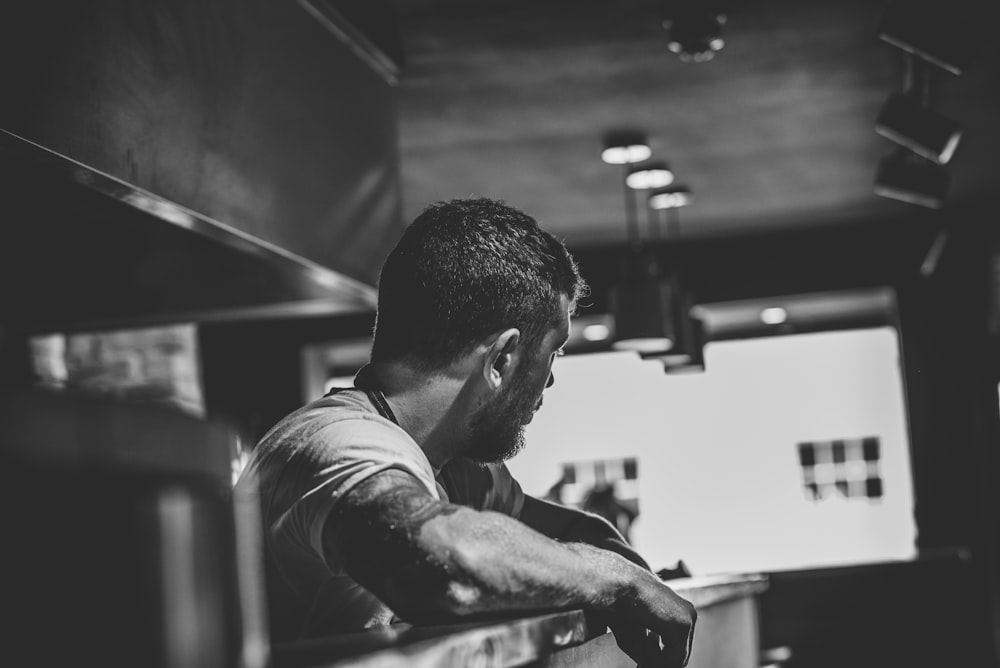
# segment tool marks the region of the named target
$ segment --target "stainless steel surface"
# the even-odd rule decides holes
[[[0,186],[3,190],[4,243],[0,248],[0,322],[35,331],[138,326],[157,323],[270,314],[288,315],[353,313],[373,310],[376,292],[371,286],[252,235],[90,167],[0,129]]]

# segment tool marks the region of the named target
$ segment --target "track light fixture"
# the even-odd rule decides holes
[[[880,39],[956,75],[960,74],[968,65],[985,36],[985,26],[991,24],[985,15],[989,3],[972,0],[892,0],[885,9],[878,27],[878,35]]]
[[[903,148],[899,148],[881,160],[877,168],[874,189],[875,193],[881,196],[934,209],[941,208],[946,197],[950,186],[950,175],[946,168],[922,157]]]
[[[934,209],[941,209],[950,187],[951,176],[944,167],[952,158],[962,134],[959,124],[928,107],[930,84],[930,62],[954,74],[961,74],[978,44],[984,17],[975,2],[964,0],[922,0],[918,2],[903,0],[892,0],[882,15],[878,29],[879,38],[903,50],[903,91],[891,94],[881,108],[875,123],[876,132],[899,144],[900,148],[880,161],[876,171],[874,190],[878,195]]]
[[[888,98],[879,112],[875,126],[876,132],[922,156],[940,165],[947,164],[953,155],[961,137],[961,129],[956,122],[921,104],[914,96],[903,93],[893,93]]]

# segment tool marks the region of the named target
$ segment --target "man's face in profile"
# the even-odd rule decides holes
[[[494,396],[481,405],[471,419],[470,428],[470,449],[465,453],[469,458],[483,463],[505,461],[517,454],[524,447],[524,428],[533,414],[538,401],[528,389],[526,380],[520,377],[507,384]]]
[[[564,297],[561,304],[564,320],[545,337],[530,360],[526,360],[499,392],[481,405],[472,417],[470,423],[470,447],[464,454],[471,459],[484,463],[504,461],[514,457],[524,446],[524,430],[541,404],[544,389],[550,385],[553,378],[551,368],[554,360],[568,337],[569,329],[568,302]]]

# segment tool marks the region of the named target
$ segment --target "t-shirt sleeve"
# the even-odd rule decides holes
[[[318,556],[323,556],[322,533],[327,516],[340,500],[360,483],[385,470],[398,469],[413,475],[433,497],[439,498],[431,467],[421,449],[398,427],[380,419],[352,418],[332,423],[313,433],[296,451],[284,474],[294,477],[290,486],[299,491],[279,523],[289,522]]]
[[[464,458],[456,458],[447,464],[441,471],[438,477],[451,502],[480,510],[489,510],[499,512],[517,518],[520,514],[524,501],[523,491],[504,463],[481,464]]]

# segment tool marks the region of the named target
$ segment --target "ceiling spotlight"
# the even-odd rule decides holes
[[[654,189],[648,197],[648,204],[650,208],[659,210],[677,208],[689,205],[692,201],[692,195],[691,190],[686,186],[676,185]]]
[[[946,164],[951,158],[961,137],[961,130],[958,124],[950,119],[922,105],[913,96],[902,93],[892,93],[886,101],[880,111],[875,124],[876,132],[922,156],[941,165]]]
[[[662,24],[668,35],[667,48],[685,62],[704,62],[712,59],[716,53],[724,47],[723,28],[727,17],[723,14],[688,9],[679,11],[664,20]]]
[[[985,37],[985,26],[992,25],[986,20],[984,7],[989,5],[975,0],[923,0],[917,3],[910,0],[892,0],[884,11],[877,30],[879,38],[888,43],[932,63],[957,76],[966,68]]]
[[[611,131],[604,137],[604,148],[602,152],[602,160],[609,164],[624,165],[645,161],[653,154],[647,137],[641,132],[630,130]]]
[[[670,185],[674,180],[674,175],[665,161],[654,161],[632,167],[626,177],[626,185],[633,189],[640,190],[664,187]]]
[[[877,169],[874,190],[877,195],[934,209],[941,208],[950,186],[950,175],[946,168],[911,152],[901,148],[881,160]]]

